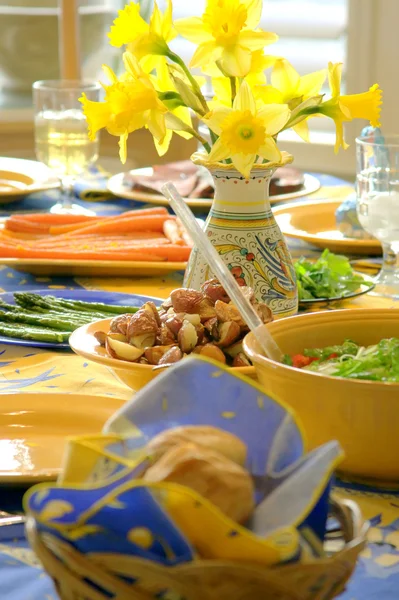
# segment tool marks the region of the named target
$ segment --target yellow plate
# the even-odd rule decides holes
[[[163,205],[168,206],[169,204],[168,200],[161,194],[132,190],[129,185],[124,184],[124,178],[127,173],[120,173],[110,178],[107,185],[108,189],[115,195],[124,198],[137,201],[142,201],[151,204]],[[284,201],[304,196],[313,193],[319,189],[321,185],[318,179],[312,175],[308,174],[304,174],[304,185],[303,189],[296,192],[271,196],[270,200],[272,204],[278,202]],[[213,200],[208,198],[186,198],[187,205],[193,208],[210,208]],[[150,176],[153,172],[152,166],[131,171],[132,174]]]
[[[22,197],[35,192],[58,188],[60,185],[59,179],[42,163],[34,161],[4,157],[0,157],[0,203],[8,203],[17,200]]]
[[[150,277],[176,271],[184,271],[187,265],[185,262],[150,262],[128,261],[105,261],[83,260],[68,260],[34,259],[0,258],[0,264],[14,269],[18,271],[26,272],[35,275],[43,275],[48,276],[55,275],[95,277],[117,277],[148,276]]]
[[[373,255],[381,254],[381,245],[376,239],[360,240],[352,238],[345,238],[341,232],[336,228],[335,211],[342,202],[335,200],[320,200],[297,203],[273,209],[274,216],[283,234],[289,237],[300,239],[321,248],[327,248],[334,252]]]
[[[0,394],[0,483],[12,483],[16,484],[56,479],[60,471],[64,449],[67,437],[99,433],[110,416],[120,408],[124,401],[116,398],[76,394],[36,393],[18,392],[14,394]]]

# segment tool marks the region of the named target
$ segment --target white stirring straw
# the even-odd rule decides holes
[[[162,186],[161,190],[164,195],[170,202],[174,211],[177,215],[191,236],[194,243],[202,253],[225,290],[240,312],[241,316],[255,336],[259,344],[265,355],[274,360],[281,362],[283,355],[277,344],[246,297],[241,292],[239,286],[230,272],[223,262],[213,245],[204,234],[188,206],[171,182]]]
[[[80,51],[78,0],[60,0],[59,29],[59,54],[61,78],[69,80],[79,80],[81,76]]]

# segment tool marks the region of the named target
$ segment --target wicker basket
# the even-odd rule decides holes
[[[49,534],[39,535],[34,518],[28,516],[27,533],[30,543],[46,570],[52,577],[62,600],[124,600],[153,600],[157,597],[167,600],[329,600],[342,592],[356,564],[357,558],[364,546],[367,527],[362,521],[358,507],[354,502],[333,500],[332,513],[340,524],[340,529],[332,533],[326,543],[326,548],[331,552],[328,557],[306,564],[294,564],[267,569],[258,565],[249,565],[224,561],[196,561],[175,567],[165,567],[139,558],[114,555],[104,555],[97,557],[95,562]],[[132,585],[115,576],[111,571],[136,579]]]

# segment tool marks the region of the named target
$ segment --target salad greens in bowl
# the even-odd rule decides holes
[[[368,346],[361,346],[350,340],[346,340],[342,345],[327,346],[323,348],[308,348],[299,354],[284,356],[284,364],[329,376],[371,381],[394,382],[399,383],[399,338],[384,338],[376,344]]]
[[[334,301],[356,296],[369,292],[374,286],[373,279],[368,276],[353,270],[349,260],[346,256],[333,254],[326,248],[316,261],[302,257],[294,263],[296,273],[298,290],[299,302],[305,304],[317,302]]]

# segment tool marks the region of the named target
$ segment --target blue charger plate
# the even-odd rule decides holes
[[[59,298],[89,302],[99,302],[112,305],[128,305],[134,307],[141,307],[146,301],[153,301],[158,307],[162,303],[163,299],[155,298],[150,296],[102,291],[76,290],[58,290],[40,289],[38,290],[29,290],[30,293],[38,294],[43,296],[50,295]],[[68,342],[58,343],[51,343],[0,336],[0,343],[3,344],[25,346],[41,348],[66,349],[70,349]],[[9,304],[15,304],[13,292],[0,293],[0,299]]]

